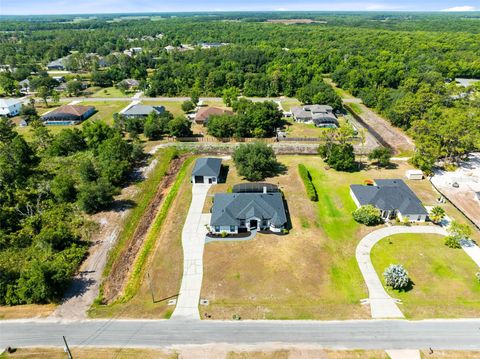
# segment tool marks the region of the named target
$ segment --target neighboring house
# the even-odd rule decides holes
[[[68,57],[63,57],[65,58],[60,58],[51,62],[47,64],[47,69],[50,70],[65,70],[66,68],[65,62],[67,58]]]
[[[350,193],[352,198],[358,207],[366,205],[372,205],[381,210],[381,217],[387,220],[397,218],[402,221],[406,218],[412,222],[423,222],[427,220],[428,213],[415,193],[407,186],[403,180],[399,179],[376,179],[372,185],[350,185]]]
[[[26,94],[30,93],[30,81],[29,79],[25,79],[19,82],[20,92],[24,94]]]
[[[287,218],[282,193],[278,192],[269,192],[266,186],[262,193],[215,193],[210,224],[210,232],[216,234],[220,234],[223,232],[230,234],[254,230],[268,230],[278,233],[284,229],[287,223]]]
[[[124,51],[123,53],[126,55],[131,57],[142,52],[144,50],[140,47],[133,47],[129,49]]]
[[[191,182],[194,184],[214,184],[218,183],[218,179],[220,175],[221,170],[221,166],[222,160],[219,158],[200,158],[196,160],[194,168],[192,172]]]
[[[202,42],[204,43],[199,43],[199,46],[203,49],[219,48],[220,47],[228,45],[226,43],[210,42]]]
[[[81,122],[85,120],[91,116],[95,113],[95,108],[92,106],[70,105],[65,105],[54,110],[42,116],[41,120],[45,122],[45,124],[76,124]]]
[[[300,107],[295,107],[291,108],[292,115],[296,122],[299,122],[313,124],[318,127],[331,127],[333,126],[338,127],[339,125],[338,120],[333,112],[333,107],[326,105],[307,105]]]
[[[146,118],[150,113],[154,112],[158,114],[160,114],[164,112],[166,107],[162,106],[153,106],[147,105],[135,104],[135,105],[128,107],[120,112],[120,114],[127,118]]]
[[[233,112],[229,110],[221,108],[215,107],[205,107],[207,108],[202,108],[196,113],[194,121],[198,124],[206,124],[211,115],[222,115],[226,114],[229,115],[233,115]]]
[[[59,83],[64,83],[65,81],[65,77],[63,76],[52,76],[52,79],[56,80]]]
[[[130,90],[139,86],[140,84],[140,82],[134,79],[124,79],[118,84],[125,84],[129,90]]]
[[[18,99],[0,99],[0,116],[11,117],[18,115],[19,115],[22,107],[22,101]]]

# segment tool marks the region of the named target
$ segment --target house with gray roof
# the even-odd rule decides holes
[[[194,184],[214,184],[218,183],[218,179],[220,175],[221,170],[221,166],[222,160],[219,158],[200,158],[196,160],[194,168],[193,167],[191,182]]]
[[[283,197],[280,192],[265,192],[259,193],[215,193],[210,224],[210,231],[214,234],[219,234],[223,233],[232,234],[255,230],[268,230],[278,233],[282,231],[287,225],[287,217],[284,205]]]
[[[47,69],[50,70],[65,70],[66,68],[66,60],[68,59],[68,55],[67,57],[60,58],[51,62],[47,64]]]
[[[333,107],[326,105],[306,105],[302,106],[292,107],[291,110],[292,115],[296,122],[299,122],[313,124],[318,127],[338,127],[339,125],[337,118],[333,112]]]
[[[420,200],[415,194],[406,184],[402,179],[375,179],[373,185],[350,185],[350,193],[352,198],[358,207],[366,205],[372,205],[380,210],[382,217],[386,220],[397,218],[402,221],[406,219],[411,222],[426,222],[428,213],[422,204]]]
[[[134,104],[134,105],[128,107],[120,112],[120,114],[124,116],[126,118],[146,118],[150,113],[154,112],[158,114],[160,114],[164,112],[166,107],[162,106],[154,106],[138,104]]]

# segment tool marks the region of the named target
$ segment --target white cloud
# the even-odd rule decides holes
[[[464,6],[457,6],[441,10],[441,11],[446,12],[461,12],[476,11],[477,9],[473,6],[466,5]]]

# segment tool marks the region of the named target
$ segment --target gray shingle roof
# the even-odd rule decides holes
[[[165,109],[164,106],[158,106],[140,105],[136,105],[132,106],[125,111],[120,114],[122,114],[126,116],[148,116],[151,112],[155,112],[159,114],[164,112]]]
[[[382,210],[392,211],[395,210],[399,211],[403,215],[424,215],[428,214],[421,202],[412,190],[407,186],[403,180],[399,179],[375,179],[376,186],[352,185],[350,187],[355,196],[361,205],[365,205],[370,204]]]
[[[211,176],[218,177],[220,173],[222,159],[218,158],[200,158],[196,160],[194,168],[192,172],[192,176]]]
[[[263,220],[270,220],[271,224],[279,227],[285,224],[287,221],[282,195],[280,192],[266,194],[260,193],[220,193],[215,195],[212,211],[211,226],[220,226],[239,225],[240,220],[247,220],[253,217]]]

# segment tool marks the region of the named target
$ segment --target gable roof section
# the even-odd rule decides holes
[[[212,211],[211,226],[222,226],[239,225],[240,220],[247,220],[253,218],[257,218],[261,220],[269,220],[274,226],[283,226],[287,221],[283,200],[281,193],[276,192],[267,194],[259,193],[219,193],[215,195]]]
[[[200,158],[196,160],[194,168],[192,172],[192,176],[207,176],[218,177],[220,173],[222,159],[218,158]]]
[[[82,116],[86,113],[94,109],[94,107],[93,106],[71,105],[64,105],[54,110],[43,116],[44,117],[48,117],[49,115],[58,114],[67,114],[80,117],[81,116]]]
[[[361,206],[370,204],[382,210],[392,211],[396,210],[405,215],[413,214],[414,215],[424,215],[428,214],[421,202],[412,190],[407,186],[403,180],[399,179],[379,179],[375,181],[376,186],[352,185],[350,187]]]
[[[19,99],[12,99],[6,98],[8,99],[0,99],[0,107],[9,107],[23,102]]]

